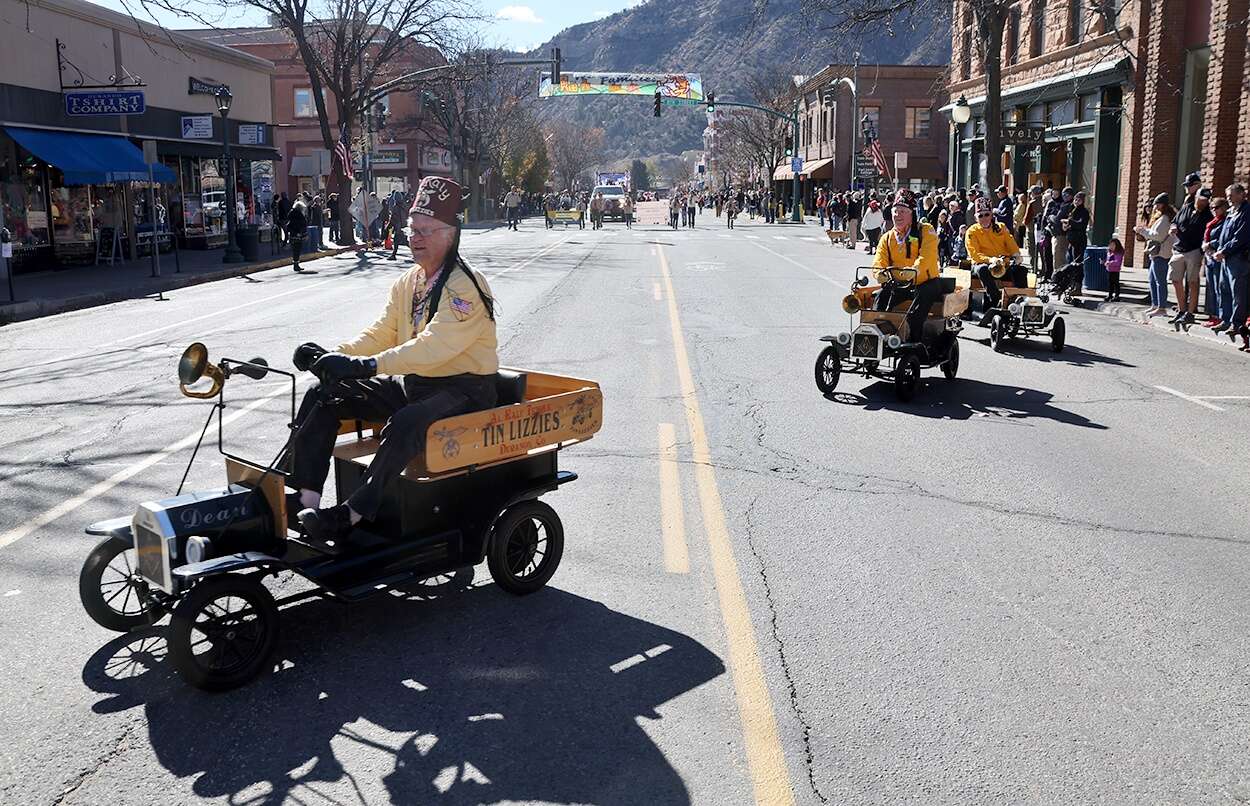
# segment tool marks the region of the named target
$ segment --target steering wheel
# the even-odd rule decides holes
[[[900,289],[905,290],[914,286],[917,276],[917,270],[912,268],[890,267],[877,270],[877,279],[883,285],[893,285]]]

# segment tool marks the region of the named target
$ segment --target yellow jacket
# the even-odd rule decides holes
[[[969,259],[974,265],[988,263],[992,259],[998,257],[1008,257],[1016,255],[1021,251],[1014,238],[1005,226],[1000,225],[997,233],[991,228],[986,228],[977,223],[969,227],[966,232],[965,241]]]
[[[443,377],[465,373],[488,375],[498,372],[496,327],[470,278],[458,267],[446,269],[451,272],[443,289],[438,308],[432,320],[427,312],[422,315],[423,328],[418,331],[412,317],[414,291],[425,288],[426,272],[419,264],[405,273],[392,284],[386,308],[380,317],[355,338],[339,346],[337,350],[345,354],[376,358],[378,375],[416,374],[427,377]],[[473,272],[483,293],[492,296],[486,280],[479,272]]]
[[[876,256],[873,264],[874,268],[917,268],[917,276],[915,281],[917,285],[940,276],[937,236],[930,223],[921,222],[920,244],[913,239],[910,244],[901,244],[896,236],[896,232],[893,228],[882,233],[878,241]]]

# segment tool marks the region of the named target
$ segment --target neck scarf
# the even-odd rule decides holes
[[[412,320],[415,331],[421,331],[424,327],[423,319],[425,311],[428,305],[430,293],[437,284],[438,279],[444,269],[441,267],[414,291],[412,303]]]

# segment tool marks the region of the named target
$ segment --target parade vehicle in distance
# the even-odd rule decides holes
[[[1018,287],[1009,281],[1014,272],[1027,273],[1023,266],[1002,262],[991,264],[991,274],[998,282],[1001,292],[999,305],[992,305],[981,281],[966,261],[958,268],[947,268],[942,275],[970,289],[970,303],[966,316],[989,329],[989,343],[994,352],[1001,352],[1009,340],[1022,336],[1030,337],[1044,334],[1049,336],[1052,351],[1057,353],[1063,350],[1066,339],[1066,323],[1054,305],[1049,302],[1045,287],[1039,290],[1035,285],[1035,279],[1030,274],[1027,286]]]
[[[874,294],[892,284],[905,291],[915,283],[916,269],[862,267],[856,270],[856,279],[851,292],[843,300],[842,307],[852,318],[852,328],[835,336],[824,336],[819,340],[829,343],[818,356],[815,367],[815,381],[822,394],[829,397],[835,390],[842,372],[892,381],[899,401],[910,401],[918,390],[922,368],[939,367],[948,380],[956,377],[959,364],[959,333],[962,327],[962,315],[968,304],[968,290],[949,278],[942,278],[942,295],[929,310],[919,340],[902,341],[898,333],[912,302],[902,302],[889,311],[873,311]],[[871,286],[869,274],[876,278],[880,285]],[[858,326],[854,321],[856,313],[860,317]]]
[[[178,368],[181,392],[191,397],[216,400],[200,439],[217,416],[218,448],[225,461],[225,483],[206,490],[140,503],[134,515],[92,524],[86,532],[103,538],[87,557],[80,574],[79,593],[86,612],[101,626],[121,632],[152,624],[170,613],[167,638],[172,664],[190,685],[216,691],[242,685],[267,669],[277,639],[280,606],[317,596],[349,603],[397,587],[416,586],[419,593],[468,586],[474,566],[485,561],[496,584],[516,596],[536,592],[549,581],[561,559],[565,534],[559,516],[539,498],[578,477],[557,467],[560,449],[591,439],[601,426],[602,394],[596,382],[552,374],[501,369],[497,375],[498,407],[438,420],[427,429],[427,450],[392,483],[377,517],[356,527],[334,554],[312,545],[291,530],[284,471],[292,439],[268,465],[228,453],[221,442],[225,381],[240,375],[258,379],[273,373],[289,378],[294,422],[296,374],[268,366],[262,359],[209,363],[207,350],[197,342],[184,352]],[[333,454],[338,497],[341,502],[359,485],[378,446],[382,423],[343,421]],[[309,590],[276,600],[262,580],[290,572],[313,584]],[[318,388],[318,406],[353,394],[351,380]],[[203,377],[212,383],[206,391],[190,387]]]
[[[605,220],[612,219],[620,221],[624,221],[624,215],[622,203],[628,190],[623,185],[598,185],[592,190],[591,199],[597,194],[602,193],[604,201],[603,215]]]

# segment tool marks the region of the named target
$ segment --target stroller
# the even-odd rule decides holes
[[[1067,264],[1055,271],[1049,280],[1042,283],[1038,289],[1038,297],[1044,301],[1048,301],[1052,296],[1069,305],[1077,304],[1073,294],[1080,294],[1083,277],[1083,263],[1074,261]]]

